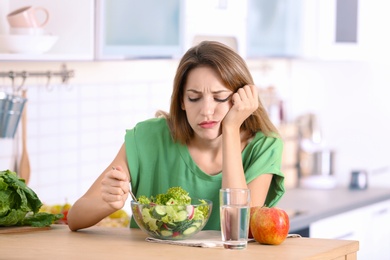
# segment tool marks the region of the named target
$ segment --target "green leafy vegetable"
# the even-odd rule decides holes
[[[145,196],[141,196],[138,200],[141,204],[147,204],[154,203],[160,205],[187,205],[191,204],[191,198],[189,195],[189,193],[182,188],[180,187],[172,187],[167,190],[167,192],[163,194],[159,194],[154,197],[149,198]]]
[[[42,203],[35,192],[25,184],[24,180],[18,178],[16,173],[8,170],[4,171],[0,171],[0,226],[22,226],[27,225],[37,227],[49,226],[55,221],[62,218],[64,214],[54,214],[39,212],[39,210],[43,204]]]

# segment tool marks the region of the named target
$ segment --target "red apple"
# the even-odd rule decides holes
[[[259,207],[252,207],[251,210],[250,222],[249,237],[253,236],[254,239],[261,244],[278,245],[282,243],[286,238],[288,234],[290,225],[289,224],[289,218],[286,212],[280,208],[274,207]]]

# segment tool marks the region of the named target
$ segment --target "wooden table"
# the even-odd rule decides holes
[[[66,225],[53,225],[49,230],[4,234],[0,234],[0,259],[72,259],[124,259],[128,260],[133,259],[206,259],[282,259],[286,260],[291,259],[341,259],[356,259],[359,246],[359,242],[355,241],[303,238],[287,238],[281,245],[275,246],[262,245],[256,242],[249,243],[247,249],[241,250],[230,250],[222,248],[203,248],[145,242],[146,235],[141,231],[137,229],[101,227],[93,227],[75,232],[70,231]]]

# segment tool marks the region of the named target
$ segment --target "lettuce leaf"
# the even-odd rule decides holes
[[[35,227],[48,226],[49,226],[57,220],[58,220],[64,217],[64,215],[62,214],[54,214],[43,212],[39,212],[35,214],[27,214],[23,221],[23,225],[27,225]]]
[[[55,221],[62,218],[63,214],[52,214],[48,213],[42,214],[38,213],[42,205],[43,205],[35,192],[25,184],[24,180],[18,178],[16,173],[8,170],[4,171],[0,171],[0,226],[18,226],[29,225],[37,227],[48,226],[52,224]]]

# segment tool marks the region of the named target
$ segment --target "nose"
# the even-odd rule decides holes
[[[213,115],[215,110],[216,103],[213,101],[215,100],[209,99],[208,98],[203,100],[205,101],[203,102],[201,111],[202,115],[206,116],[209,115]]]

